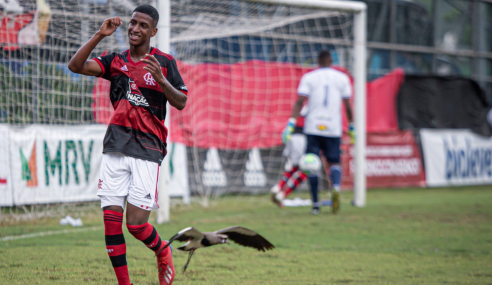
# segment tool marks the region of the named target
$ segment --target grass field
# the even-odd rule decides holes
[[[172,220],[169,224],[156,226],[161,236],[168,238],[182,228],[194,226],[203,231],[210,231],[233,225],[241,225],[255,230],[271,241],[277,249],[264,253],[232,244],[197,250],[185,275],[179,270],[174,284],[492,284],[492,186],[444,189],[413,189],[369,190],[367,208],[350,207],[351,193],[344,193],[341,213],[333,216],[327,207],[317,216],[310,215],[307,207],[278,209],[270,203],[267,196],[221,198],[212,202],[209,208],[198,206],[173,206]],[[0,284],[116,284],[112,268],[105,250],[102,217],[98,214],[90,214],[83,217],[84,224],[82,228],[61,227],[58,219],[48,219],[0,226]],[[135,285],[158,284],[155,262],[152,252],[128,233],[125,228],[130,275]],[[5,237],[27,234],[45,233],[53,230],[51,235],[12,240]],[[175,268],[180,269],[186,261],[187,253],[175,252]],[[81,230],[74,232],[52,234],[63,230]],[[308,198],[307,193],[299,193],[299,197]]]

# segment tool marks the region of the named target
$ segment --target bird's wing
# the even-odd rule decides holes
[[[169,241],[169,243],[171,243],[175,240],[177,240],[183,242],[195,239],[202,239],[204,236],[204,234],[197,230],[193,227],[189,227],[182,230],[173,236]]]
[[[246,228],[238,226],[234,226],[236,227],[231,227],[222,229],[215,232],[219,234],[223,234],[227,235],[229,239],[240,245],[248,247],[256,248],[260,251],[270,250],[275,247],[267,240],[256,232]]]

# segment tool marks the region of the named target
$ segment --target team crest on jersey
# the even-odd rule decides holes
[[[146,85],[154,86],[156,85],[156,81],[153,78],[150,72],[147,73],[143,76],[146,83]]]
[[[126,95],[129,102],[136,106],[141,106],[148,107],[149,105],[145,97],[143,96],[135,82],[130,78],[129,79],[129,87]]]

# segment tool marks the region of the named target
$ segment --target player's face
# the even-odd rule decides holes
[[[154,27],[154,23],[152,18],[148,15],[140,12],[134,12],[128,26],[128,33],[129,41],[130,45],[137,46],[148,43],[151,37],[155,36],[157,32],[157,28]]]

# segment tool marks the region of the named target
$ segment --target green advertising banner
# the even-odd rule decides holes
[[[106,129],[106,125],[66,126],[49,126],[34,125],[22,128],[9,127],[10,155],[10,173],[14,205],[65,202],[72,202],[96,200],[97,183],[102,155],[103,140]]]

